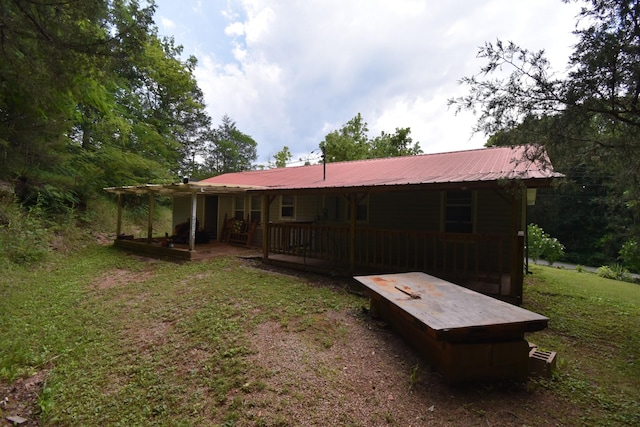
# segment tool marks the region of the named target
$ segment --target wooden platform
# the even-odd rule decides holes
[[[187,244],[176,244],[171,248],[162,246],[162,238],[155,238],[150,242],[146,239],[115,240],[114,245],[119,248],[142,255],[152,257],[188,261],[196,261],[203,260],[215,257],[228,255],[246,257],[257,257],[261,256],[261,252],[257,249],[244,246],[239,246],[213,240],[207,243],[200,244],[196,244],[194,251],[190,251]]]
[[[367,288],[371,297],[371,309],[395,326],[399,332],[430,360],[449,382],[458,382],[480,380],[525,380],[528,374],[529,362],[529,346],[524,337],[524,333],[541,330],[547,327],[549,318],[423,273],[402,273],[385,275],[359,276],[354,277]]]

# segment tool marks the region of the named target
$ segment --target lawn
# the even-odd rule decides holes
[[[550,317],[550,328],[526,338],[559,354],[558,372],[551,380],[531,379],[525,384],[478,384],[450,387],[418,355],[381,322],[370,319],[362,309],[369,304],[350,280],[266,270],[257,262],[228,257],[197,263],[179,264],[136,257],[105,246],[93,246],[33,268],[13,268],[0,277],[0,418],[20,414],[28,420],[25,425],[194,425],[251,426],[344,425],[361,426],[394,425],[636,425],[640,424],[640,286],[536,265],[525,286],[525,307]]]

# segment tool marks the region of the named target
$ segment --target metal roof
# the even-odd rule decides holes
[[[519,179],[526,181],[529,186],[549,186],[550,179],[564,176],[554,171],[545,153],[541,152],[535,147],[499,147],[425,155],[330,163],[326,163],[326,179],[323,179],[323,164],[306,166],[231,173],[220,175],[199,182],[214,184],[225,184],[229,186],[249,186],[256,190],[287,190],[374,187],[427,184],[480,183]]]
[[[405,185],[433,185],[483,183],[519,179],[526,181],[527,186],[548,186],[551,179],[564,176],[554,171],[545,153],[533,146],[499,147],[434,154],[343,162],[327,163],[325,180],[322,164],[295,167],[228,173],[196,182],[164,184],[151,184],[104,188],[107,192],[125,194],[189,195],[194,193],[215,194],[234,194],[250,191],[280,190],[324,190],[347,188],[380,188]]]

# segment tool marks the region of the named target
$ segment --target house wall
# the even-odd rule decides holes
[[[481,233],[502,233],[507,234],[510,232],[512,224],[511,219],[511,202],[508,195],[498,190],[488,190],[479,192],[476,202],[477,217],[476,232]]]
[[[369,195],[368,220],[368,225],[374,227],[387,228],[410,229],[425,231],[439,231],[441,222],[441,192],[411,191],[395,191],[397,192],[373,193]]]
[[[368,219],[358,222],[358,226],[436,232],[443,231],[443,215],[444,191],[391,191],[390,192],[370,193],[368,197]],[[296,195],[295,215],[292,219],[281,217],[281,199],[277,196],[270,205],[269,218],[271,222],[290,221],[348,225],[349,206],[346,198],[341,195]],[[511,203],[508,195],[498,190],[479,190],[475,192],[474,229],[475,233],[491,233],[508,234],[511,229]],[[225,214],[229,217],[234,216],[233,196],[219,196],[218,230],[223,226]],[[190,198],[176,198],[174,205],[174,221],[181,222],[190,215]],[[249,196],[245,196],[245,218],[249,213]],[[201,215],[199,202],[199,220]]]
[[[183,223],[190,218],[192,205],[191,196],[189,195],[182,197],[178,196],[173,198],[173,210],[172,229],[169,234],[171,235],[175,229],[176,225]],[[204,196],[197,196],[197,202],[196,217],[201,229],[205,225],[203,221],[205,217],[204,212],[205,207]]]

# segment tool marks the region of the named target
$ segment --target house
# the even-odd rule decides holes
[[[546,156],[528,147],[499,147],[446,153],[311,165],[299,167],[228,173],[197,182],[110,188],[105,190],[118,194],[119,198],[126,194],[148,194],[153,206],[153,194],[173,196],[174,227],[187,219],[191,230],[188,250],[196,252],[196,222],[200,231],[215,240],[227,240],[232,232],[245,237],[235,240],[261,249],[263,261],[338,274],[359,274],[421,271],[514,303],[522,302],[522,292],[527,203],[534,202],[536,188],[550,186],[553,180],[562,176],[554,171]],[[153,243],[153,227],[150,219],[146,243]],[[115,242],[123,246],[131,243],[120,239]],[[121,221],[119,213],[117,232],[120,236]]]

